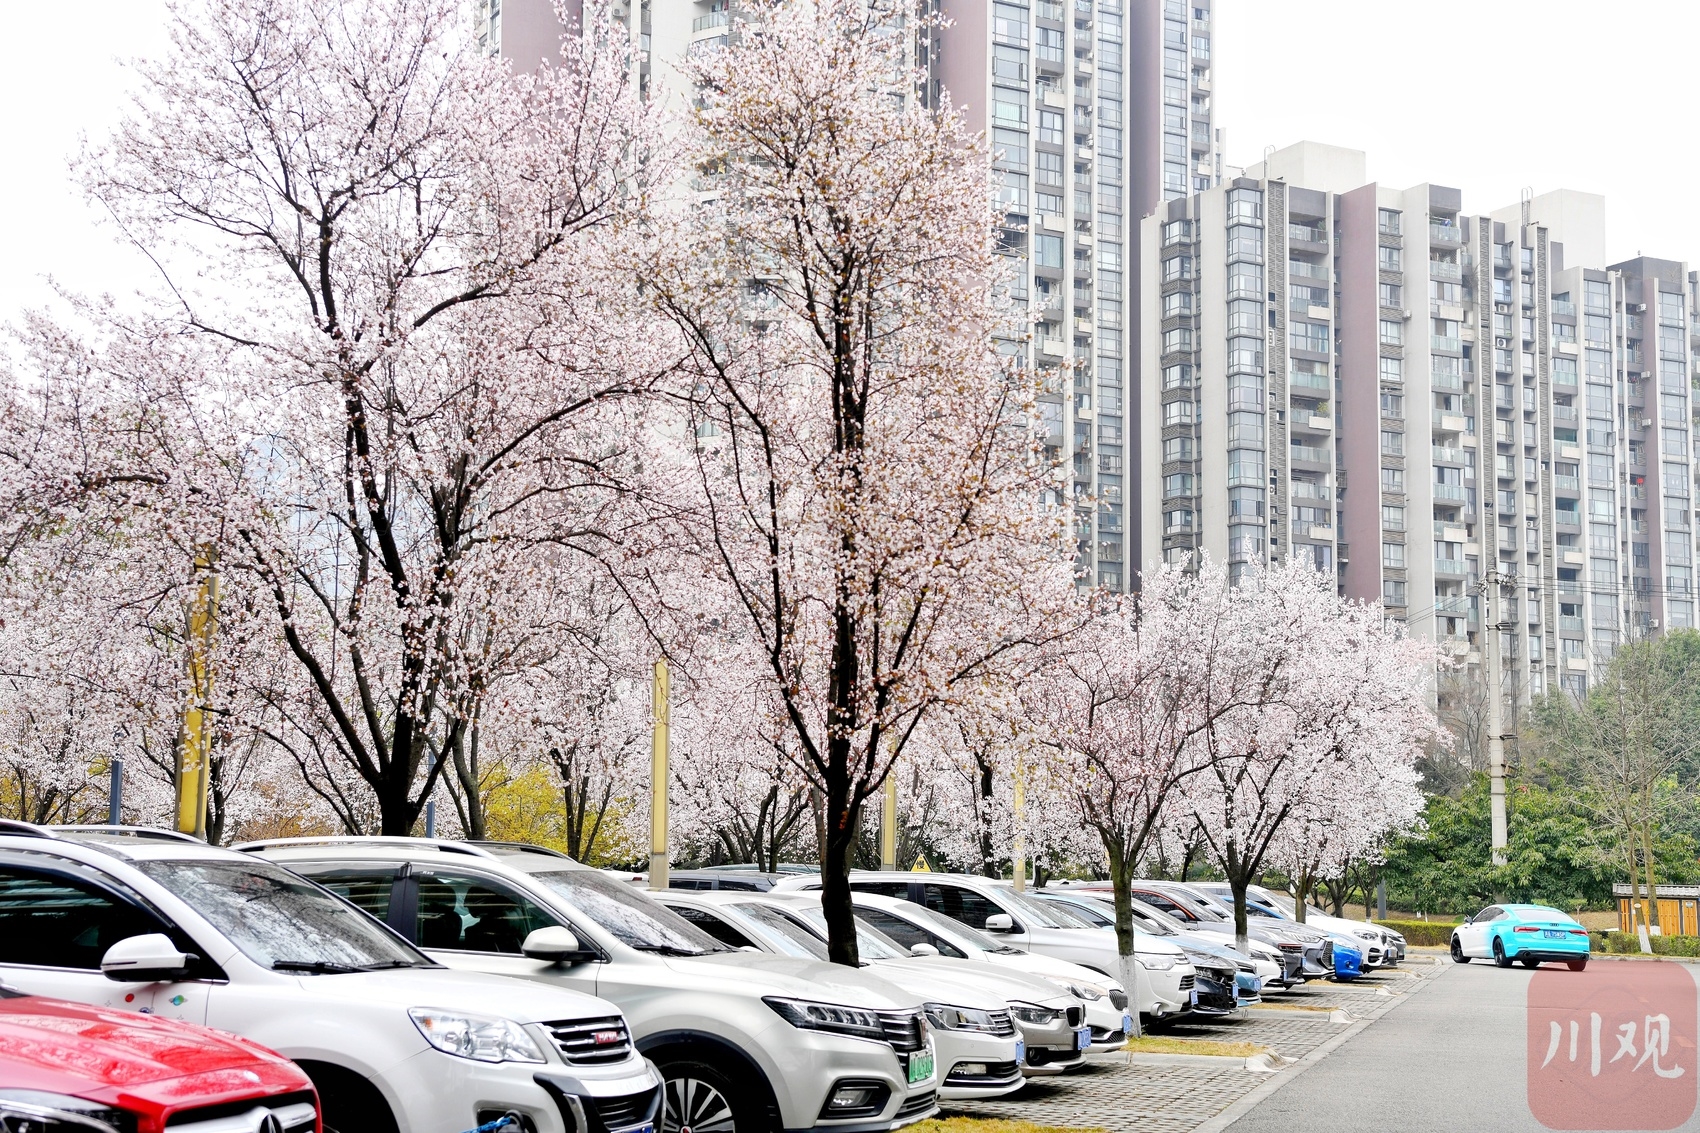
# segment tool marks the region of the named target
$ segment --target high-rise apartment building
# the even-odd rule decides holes
[[[1636,635],[1695,623],[1692,386],[1695,380],[1696,276],[1679,263],[1645,258],[1605,266],[1602,199],[1558,191],[1485,216],[1464,213],[1459,190],[1431,184],[1400,191],[1365,182],[1362,154],[1304,142],[1227,176],[1219,187],[1166,203],[1145,222],[1138,407],[1144,451],[1140,561],[1177,560],[1203,550],[1233,566],[1299,560],[1335,574],[1344,595],[1376,602],[1473,668],[1494,648],[1512,708],[1555,686],[1578,692],[1618,645]],[[1493,587],[1499,631],[1483,623],[1485,585]]]

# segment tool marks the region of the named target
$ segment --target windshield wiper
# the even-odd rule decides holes
[[[1008,955],[1021,954],[1022,950],[1007,945],[1005,946],[999,946],[991,950],[995,954],[1004,954]]]
[[[374,971],[401,968],[409,968],[424,966],[415,961],[402,959],[393,959],[380,961],[358,966],[359,971]]]
[[[272,970],[279,971],[301,972],[312,974],[332,974],[353,973],[365,970],[356,966],[338,962],[322,960],[292,960],[286,959],[274,961],[271,965]]]

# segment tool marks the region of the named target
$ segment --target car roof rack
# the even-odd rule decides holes
[[[495,847],[523,851],[552,856],[576,862],[570,855],[552,848],[516,841],[478,839],[469,841],[465,844],[483,847]]]
[[[229,847],[238,851],[251,853],[266,849],[317,846],[355,846],[424,849],[432,849],[442,852],[492,859],[497,855],[472,843],[444,839],[398,836],[341,835],[337,836],[303,836],[253,840]]]
[[[65,833],[87,835],[113,835],[144,840],[154,840],[180,842],[203,846],[207,843],[187,833],[159,828],[129,825],[83,824],[72,824],[50,827],[55,834]]]
[[[0,835],[5,835],[29,837],[52,838],[56,837],[49,828],[21,820],[11,819],[0,819]]]

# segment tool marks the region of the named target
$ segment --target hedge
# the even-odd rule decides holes
[[[1444,921],[1398,920],[1382,920],[1375,923],[1400,932],[1411,946],[1432,946],[1445,947],[1449,945],[1452,933],[1458,924]]]
[[[1650,942],[1654,954],[1681,957],[1700,957],[1700,936],[1650,936]],[[1593,933],[1593,943],[1600,951],[1610,954],[1640,954],[1639,935],[1619,932]]]

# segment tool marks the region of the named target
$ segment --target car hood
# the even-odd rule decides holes
[[[34,996],[0,1000],[0,1082],[8,1087],[44,1090],[117,1103],[126,1098],[150,1098],[156,1106],[191,1100],[196,1104],[306,1089],[309,1083],[294,1064],[263,1047],[233,1035],[169,1019]]]
[[[1063,983],[988,963],[944,957],[919,957],[876,961],[873,969],[876,974],[913,991],[932,1001],[943,1001],[958,1006],[987,1006],[978,1000],[989,1000],[989,1009],[996,1009],[1013,1000],[1049,1004],[1049,1000],[1070,1001],[1074,998]],[[975,1000],[945,999],[946,988],[961,988]]]
[[[918,1008],[924,997],[865,970],[811,959],[802,959],[766,953],[736,951],[697,957],[676,957],[665,960],[668,967],[684,976],[728,980],[756,993],[822,1001],[876,1010],[906,1010]]]
[[[984,953],[986,962],[1064,984],[1080,983],[1118,990],[1125,990],[1119,980],[1110,978],[1092,969],[1066,961],[1030,952],[1017,950],[1006,953]]]
[[[1114,930],[1105,928],[1066,928],[1062,929],[1032,928],[1029,934],[1034,945],[1086,948],[1101,950],[1113,957],[1118,954],[1118,943]],[[1142,931],[1135,931],[1135,947],[1139,953],[1148,955],[1181,954],[1182,949],[1165,938],[1153,936]]]
[[[404,1011],[415,1007],[498,1015],[522,1023],[605,1017],[621,1014],[619,1008],[606,1000],[567,988],[504,976],[447,968],[413,968],[297,977],[304,991],[340,1001],[393,1006]]]

